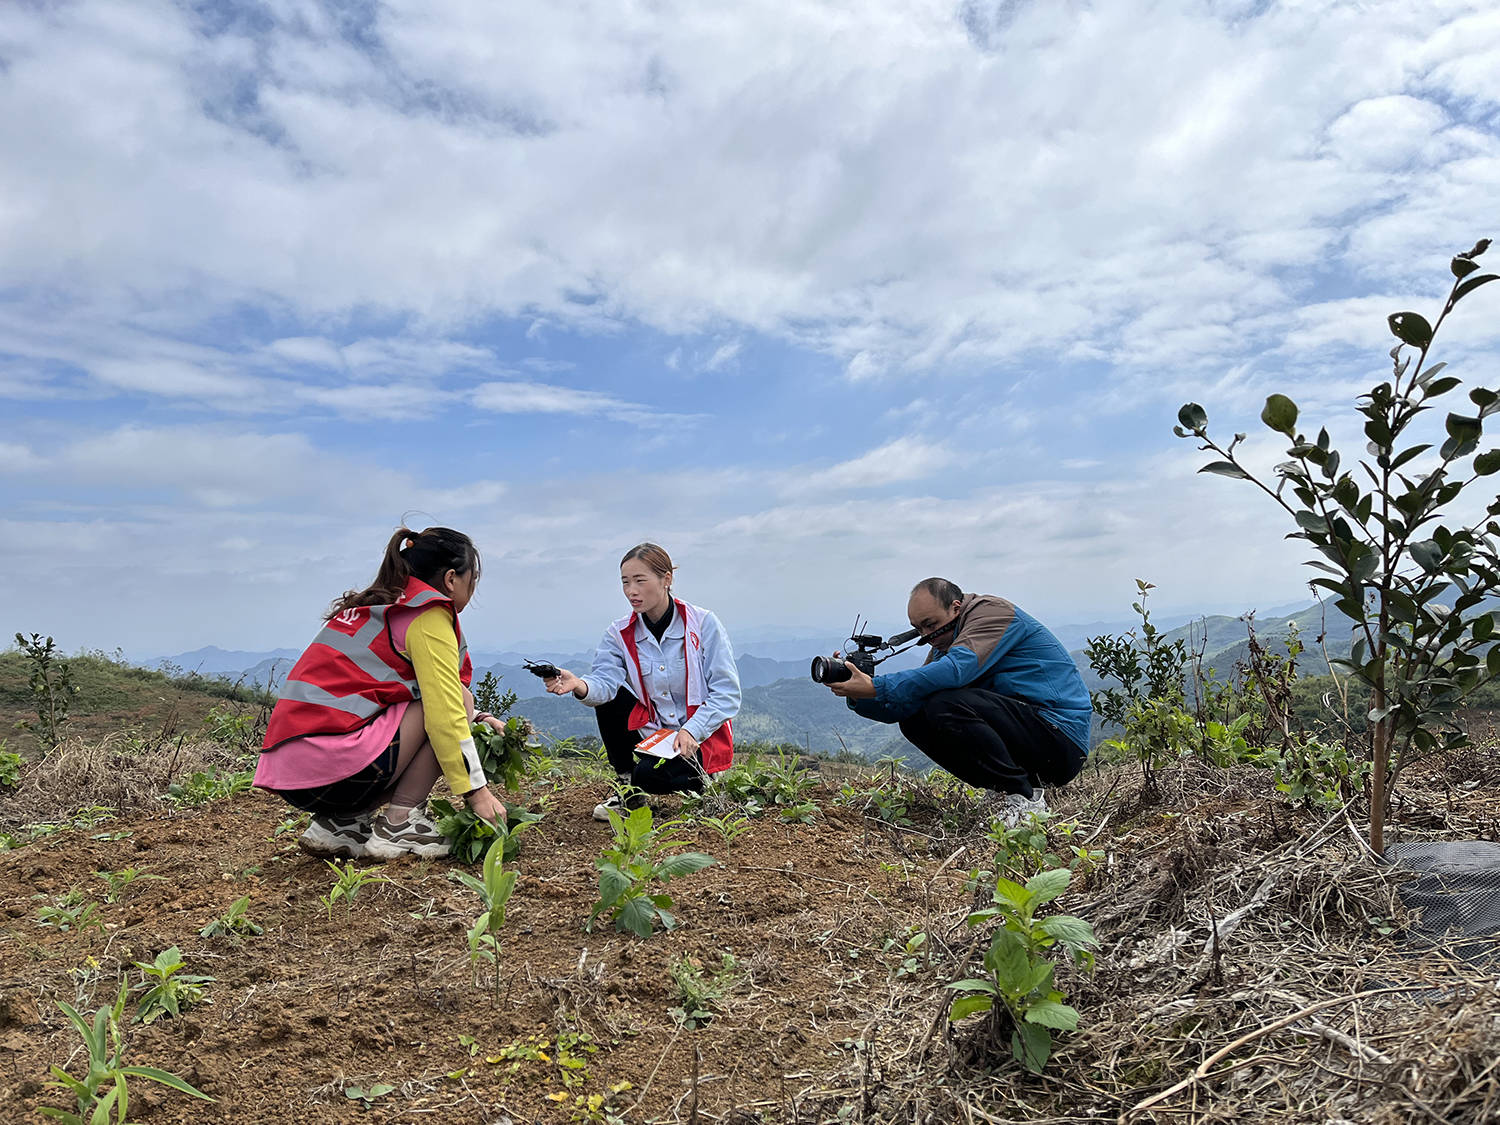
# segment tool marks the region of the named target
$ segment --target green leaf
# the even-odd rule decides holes
[[[1477,475],[1484,476],[1491,475],[1500,470],[1500,450],[1492,450],[1476,455],[1473,464],[1474,471]]]
[[[606,908],[616,903],[630,886],[632,881],[611,863],[600,866],[599,889],[600,903]]]
[[[1054,868],[1037,874],[1026,882],[1026,891],[1030,899],[1037,905],[1051,901],[1066,891],[1073,874],[1066,868]]]
[[[1076,1030],[1080,1014],[1071,1006],[1053,1001],[1044,1000],[1030,1006],[1025,1013],[1024,1018],[1027,1022],[1058,1030]]]
[[[1024,908],[1028,901],[1027,891],[1018,884],[1003,877],[998,877],[995,883],[994,900],[998,903],[1007,903],[1018,909]]]
[[[1400,312],[1391,314],[1388,318],[1388,323],[1392,333],[1405,343],[1420,348],[1425,348],[1431,342],[1433,330],[1429,322],[1419,314],[1414,312]]]
[[[1014,1057],[1033,1073],[1040,1074],[1051,1054],[1051,1033],[1042,1026],[1023,1022],[1017,1024],[1012,1040],[1012,1049]]]
[[[1482,421],[1478,418],[1449,413],[1445,423],[1446,431],[1455,441],[1462,442],[1477,441],[1482,433]]]
[[[1058,940],[1071,949],[1097,944],[1097,939],[1091,924],[1084,920],[1070,915],[1059,915],[1042,920],[1040,927],[1044,932]]]
[[[1456,287],[1453,297],[1455,302],[1481,286],[1495,280],[1500,275],[1492,274],[1484,274],[1464,280]]]
[[[1450,391],[1461,384],[1461,380],[1451,376],[1435,380],[1425,388],[1428,397],[1437,397]]]
[[[1030,974],[1030,961],[1024,944],[1019,936],[1009,929],[1001,929],[996,932],[984,958],[985,967],[993,973],[1000,988],[1013,995],[1024,994]]]
[[[1285,395],[1272,394],[1267,399],[1261,415],[1262,422],[1273,430],[1289,437],[1295,437],[1295,428],[1299,412],[1295,403]]]
[[[955,991],[982,992],[990,994],[996,993],[995,985],[991,981],[981,978],[967,978],[947,983],[944,987]]]
[[[158,1068],[143,1066],[125,1066],[118,1069],[117,1073],[129,1076],[146,1078],[157,1082],[206,1101],[215,1103],[216,1099],[192,1086],[176,1075]]]
[[[1178,414],[1178,420],[1182,427],[1190,431],[1200,431],[1206,428],[1207,418],[1204,408],[1200,404],[1190,402],[1181,407]]]
[[[1461,256],[1456,256],[1451,260],[1450,268],[1455,278],[1461,279],[1480,268],[1476,262],[1469,258]]]
[[[986,995],[968,995],[955,998],[950,1008],[950,1020],[956,1021],[977,1013],[990,1011],[993,1006],[993,999]]]
[[[1237,465],[1229,461],[1222,460],[1209,463],[1198,470],[1199,473],[1209,473],[1237,479],[1247,480],[1252,479],[1249,474]]]
[[[621,909],[616,921],[619,929],[630,931],[643,938],[650,938],[658,909],[647,899],[642,896],[628,900]]]
[[[660,865],[659,872],[663,878],[670,878],[692,873],[717,863],[712,857],[702,853],[686,852],[667,857]]]

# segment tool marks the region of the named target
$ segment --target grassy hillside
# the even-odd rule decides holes
[[[217,706],[255,707],[267,701],[263,694],[228,680],[191,674],[174,677],[163,672],[136,667],[116,656],[97,652],[66,658],[74,692],[69,699],[69,718],[64,728],[64,734],[93,738],[128,726],[158,731],[166,722],[181,730],[196,730]],[[37,721],[36,707],[28,683],[31,665],[21,652],[14,649],[0,652],[0,734],[13,750],[32,752],[38,744],[34,733],[18,725]]]

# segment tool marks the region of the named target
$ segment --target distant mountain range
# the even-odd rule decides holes
[[[824,687],[811,681],[808,670],[811,656],[828,652],[839,642],[770,630],[747,643],[737,658],[743,693],[742,709],[735,722],[737,740],[795,743],[814,751],[832,753],[846,748],[869,758],[914,753],[895,727],[860,719]],[[592,652],[556,652],[539,645],[534,651],[474,652],[475,679],[493,671],[503,690],[515,690],[520,700],[515,711],[527,716],[543,734],[556,738],[597,734],[592,711],[569,698],[547,695],[540,680],[522,667],[525,659],[542,660],[582,673],[592,662]],[[1325,656],[1347,655],[1350,643],[1350,623],[1335,611],[1328,611],[1326,633],[1322,606],[1283,607],[1254,619],[1256,634],[1267,647],[1281,643],[1295,625],[1307,650],[1300,661],[1303,675],[1326,673]],[[1249,656],[1246,620],[1218,615],[1187,619],[1165,617],[1154,622],[1159,627],[1176,624],[1162,636],[1168,641],[1182,638],[1222,680]],[[301,652],[293,648],[252,653],[208,647],[171,656],[158,663],[207,676],[220,676],[275,688]],[[1059,626],[1054,631],[1071,652],[1091,692],[1103,686],[1089,667],[1081,649],[1091,636],[1128,633],[1136,624],[1116,621]],[[884,672],[918,665],[926,651],[916,649],[881,665]]]

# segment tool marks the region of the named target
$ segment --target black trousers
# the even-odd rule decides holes
[[[1037,708],[1027,701],[979,688],[961,688],[937,692],[925,699],[919,712],[899,723],[903,735],[936,764],[972,786],[1032,797],[1036,787],[1063,785],[1079,773],[1087,757],[1084,749],[1043,718]]]
[[[599,732],[611,765],[617,774],[629,777],[632,785],[643,792],[657,794],[676,792],[701,792],[704,787],[704,776],[701,766],[701,751],[696,755],[697,763],[678,757],[663,759],[650,755],[636,755],[634,749],[643,736],[637,731],[629,730],[627,726],[631,712],[636,703],[635,697],[625,688],[621,688],[613,700],[594,709]]]

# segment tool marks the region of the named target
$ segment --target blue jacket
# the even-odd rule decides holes
[[[973,686],[1031,702],[1041,715],[1087,752],[1089,748],[1092,716],[1090,697],[1078,669],[1063,645],[1040,622],[1001,597],[968,594],[952,627],[933,641],[933,649],[922,667],[873,677],[877,696],[872,700],[849,700],[850,708],[867,718],[892,724],[917,713],[926,697],[942,690]]]

